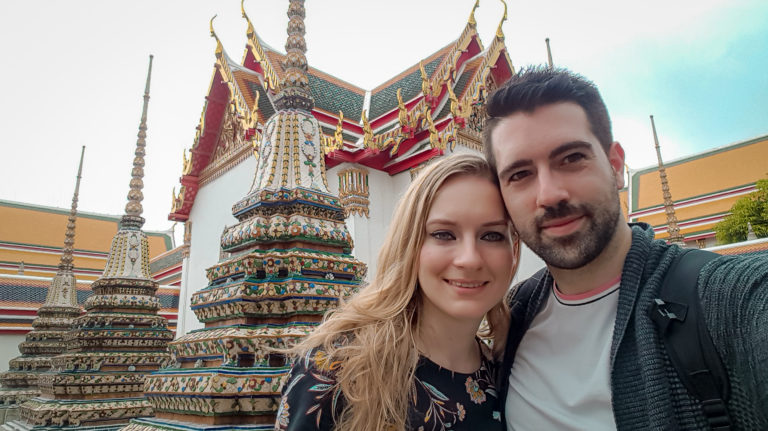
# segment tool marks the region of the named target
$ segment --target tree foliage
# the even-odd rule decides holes
[[[758,238],[768,237],[768,179],[762,179],[757,182],[755,191],[737,201],[730,210],[731,214],[725,218],[715,226],[716,237],[719,244],[725,244],[747,240],[748,228],[747,223],[750,223],[753,231]]]

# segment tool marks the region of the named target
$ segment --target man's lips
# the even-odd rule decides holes
[[[540,225],[540,230],[548,234],[558,236],[570,234],[578,228],[582,219],[583,219],[584,215],[576,215],[550,220],[541,224]]]

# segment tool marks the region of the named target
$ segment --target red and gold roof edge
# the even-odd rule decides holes
[[[314,108],[313,113],[322,126],[336,129],[337,133],[323,137],[327,168],[344,162],[357,163],[395,175],[440,155],[460,142],[474,148],[478,145],[476,133],[465,133],[457,140],[457,134],[463,131],[472,106],[484,100],[488,74],[497,84],[504,83],[515,71],[506,49],[500,27],[489,48],[483,52],[472,14],[460,37],[455,41],[428,57],[430,61],[440,55],[445,55],[439,66],[428,78],[423,70],[423,62],[402,72],[387,82],[393,82],[420,67],[422,71],[422,92],[414,99],[399,103],[398,107],[369,121],[363,116],[363,126],[344,120],[343,116]],[[218,142],[224,109],[235,109],[249,127],[245,127],[247,138],[254,142],[259,128],[266,120],[258,111],[257,101],[249,101],[239,87],[242,83],[247,72],[241,70],[233,72],[222,46],[211,27],[212,36],[217,40],[215,67],[189,159],[184,153],[180,192],[173,192],[172,209],[168,219],[176,221],[187,220],[200,185],[200,174],[209,162]],[[243,57],[244,67],[258,74],[256,78],[269,96],[278,91],[281,66],[278,60],[280,54],[264,49],[244,10],[243,15],[248,22],[246,51]],[[458,73],[465,65],[473,66],[481,59],[472,80],[457,97],[452,92]],[[309,68],[324,79],[357,93],[359,88],[316,69]],[[437,107],[451,103],[451,114],[436,121]],[[343,140],[344,133],[363,137],[354,143]],[[372,131],[395,122],[395,127],[377,135]],[[386,83],[376,88],[381,89]]]

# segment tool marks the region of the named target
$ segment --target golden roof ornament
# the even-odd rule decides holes
[[[475,11],[479,6],[479,0],[476,0],[470,14],[467,22],[471,27],[475,27],[477,23],[474,15]]]
[[[373,134],[371,126],[368,120],[366,111],[367,110],[363,109],[362,113],[363,137],[363,148],[374,148],[373,141]]]
[[[505,1],[506,0],[501,0],[502,3],[504,7],[504,11],[503,16],[499,24],[498,25],[496,33],[496,37],[502,40],[505,38],[502,28],[502,24],[507,20],[507,5]]]

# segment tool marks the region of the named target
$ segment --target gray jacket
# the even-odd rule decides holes
[[[623,267],[611,353],[611,380],[613,408],[617,426],[620,430],[694,430],[709,429],[698,402],[689,396],[668,357],[648,312],[670,265],[681,249],[653,239],[653,231],[646,223],[632,224],[632,243]],[[708,263],[701,271],[698,287],[705,321],[715,345],[728,371],[731,387],[728,409],[734,429],[768,430],[768,254],[754,256],[721,256]],[[538,282],[529,301],[523,302],[514,296],[511,301],[512,317],[509,340],[519,339],[534,317],[542,308],[553,280],[548,271]],[[501,370],[500,388],[502,404],[507,396],[509,368]],[[516,346],[507,345],[507,351],[516,350]]]

